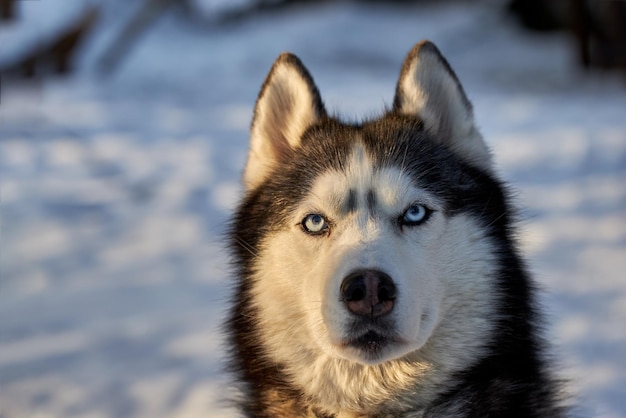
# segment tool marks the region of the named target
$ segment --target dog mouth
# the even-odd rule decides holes
[[[371,330],[359,336],[345,341],[343,345],[345,348],[349,348],[358,351],[360,355],[365,357],[368,361],[374,361],[382,357],[383,351],[389,346],[397,342],[396,338]]]
[[[386,337],[376,332],[372,331],[368,331],[367,333],[350,341],[349,345],[367,352],[377,352],[389,343],[389,339]]]

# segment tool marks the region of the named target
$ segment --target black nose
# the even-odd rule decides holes
[[[393,309],[394,303],[397,293],[396,287],[390,276],[380,271],[374,270],[359,270],[345,277],[340,287],[341,295],[343,301],[351,312],[357,315],[364,316],[370,316],[374,318],[387,314]]]

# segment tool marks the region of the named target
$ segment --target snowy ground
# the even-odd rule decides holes
[[[219,406],[225,390],[218,330],[228,290],[228,268],[220,237],[240,189],[238,182],[247,147],[247,131],[257,91],[274,58],[284,49],[297,53],[313,73],[328,107],[351,118],[374,114],[391,102],[401,61],[414,43],[430,37],[450,59],[474,104],[477,118],[504,176],[519,192],[518,202],[525,207],[522,240],[537,277],[547,291],[544,301],[552,322],[549,330],[572,390],[578,393],[580,417],[626,417],[626,122],[626,82],[613,74],[582,74],[572,67],[573,50],[566,36],[539,37],[522,32],[480,6],[414,6],[401,8],[331,4],[287,11],[220,28],[185,27],[173,16],[163,20],[145,36],[112,79],[98,79],[87,70],[79,77],[27,89],[3,85],[0,109],[1,260],[0,303],[0,418],[159,418],[233,416]],[[84,54],[86,69],[91,55]]]

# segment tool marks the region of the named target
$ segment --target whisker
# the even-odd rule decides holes
[[[252,255],[256,257],[258,253],[254,247],[238,236],[235,236],[235,239],[238,244]]]

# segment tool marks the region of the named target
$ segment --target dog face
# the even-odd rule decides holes
[[[490,219],[482,213],[490,209],[491,159],[473,122],[472,109],[454,73],[433,44],[419,43],[407,56],[397,86],[393,109],[381,118],[350,126],[327,116],[313,80],[297,58],[286,53],[280,56],[266,79],[257,102],[251,135],[251,146],[244,177],[247,195],[236,216],[236,245],[245,260],[261,338],[267,355],[291,366],[292,376],[322,358],[368,366],[374,366],[411,357],[425,364],[445,351],[450,367],[473,356],[482,343],[475,336],[489,334],[489,317],[493,310],[486,301],[493,300],[493,246],[486,227]]]
[[[346,162],[346,170],[330,170],[315,180],[311,191],[295,211],[296,228],[285,236],[289,247],[297,250],[283,267],[293,272],[299,270],[304,299],[309,308],[305,309],[306,321],[321,348],[330,354],[367,364],[380,362],[406,354],[419,348],[425,343],[438,321],[443,294],[437,262],[443,258],[442,250],[437,244],[445,226],[442,203],[424,191],[417,188],[401,168],[387,167],[375,168],[366,151],[357,144]]]

